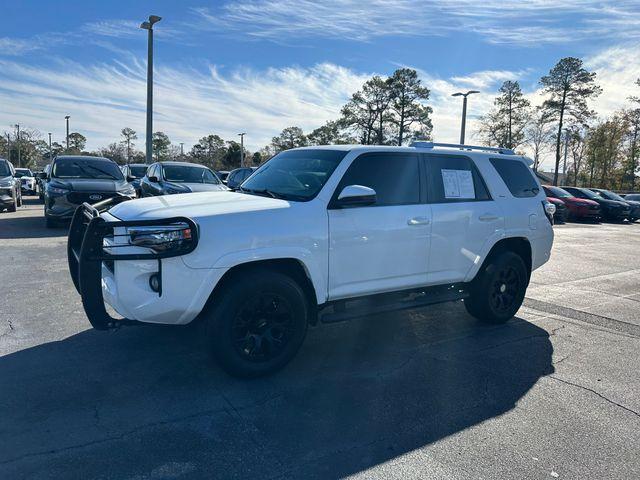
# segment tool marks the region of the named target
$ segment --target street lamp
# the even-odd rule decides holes
[[[65,115],[66,125],[66,147],[67,153],[69,150],[69,121],[70,117],[68,114],[66,117]]]
[[[152,157],[153,153],[152,144],[152,120],[153,98],[153,25],[161,20],[161,17],[154,15],[150,15],[147,21],[143,22],[139,27],[148,31],[148,49],[147,72],[147,100],[146,123],[146,163],[148,164],[152,163]]]
[[[246,132],[245,132],[237,134],[240,136],[241,140],[241,161],[240,166],[241,168],[244,167],[244,150],[243,143],[244,135],[246,135]]]
[[[16,138],[17,142],[18,160],[18,166],[22,168],[21,161],[21,151],[20,132],[20,125],[16,123],[15,127],[17,128],[17,136]]]
[[[49,161],[52,161],[52,133],[49,132],[48,134],[49,142],[49,152],[50,156],[49,157]]]
[[[461,126],[460,140],[460,144],[464,146],[465,138],[466,119],[467,101],[467,97],[472,94],[479,93],[481,92],[472,90],[465,93],[459,92],[452,94],[453,97],[463,96],[463,106]]]
[[[184,143],[182,142],[180,142],[181,158],[184,156]]]

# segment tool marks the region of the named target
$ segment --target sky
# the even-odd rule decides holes
[[[65,115],[70,115],[71,129],[87,136],[89,149],[96,149],[118,140],[121,128],[129,126],[138,132],[137,148],[144,148],[147,35],[138,25],[152,13],[163,18],[155,27],[154,78],[154,131],[163,130],[176,145],[183,141],[187,150],[202,136],[213,133],[237,141],[237,133],[246,131],[245,144],[252,151],[264,146],[285,127],[297,125],[307,132],[338,116],[342,105],[375,73],[386,77],[399,67],[415,68],[431,93],[428,103],[433,109],[434,141],[455,143],[459,139],[461,100],[450,95],[459,90],[476,89],[482,92],[469,98],[467,143],[472,143],[478,117],[489,110],[502,82],[517,79],[533,105],[543,102],[539,80],[562,56],[582,57],[586,67],[595,72],[604,92],[589,105],[603,117],[628,105],[627,96],[640,94],[634,80],[640,77],[640,1],[542,0],[371,0],[289,0],[149,1],[3,0],[0,34],[0,133],[15,124],[53,134],[54,141],[64,141]]]

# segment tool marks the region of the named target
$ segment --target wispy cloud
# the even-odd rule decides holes
[[[636,1],[623,0],[608,4],[594,0],[514,0],[507,2],[500,0],[488,0],[481,2],[469,0],[376,0],[365,2],[358,0],[265,0],[239,1],[231,0],[215,8],[198,8],[193,10],[197,18],[196,27],[241,32],[243,36],[280,41],[284,39],[312,37],[365,41],[384,36],[436,36],[470,31],[481,35],[486,42],[500,44],[535,45],[566,42],[574,42],[596,37],[601,39],[640,38],[640,12]]]

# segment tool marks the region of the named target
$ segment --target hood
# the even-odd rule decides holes
[[[172,185],[176,185],[176,189],[178,189],[182,186],[189,188],[193,192],[202,192],[221,191],[225,191],[228,189],[222,184],[217,184],[195,183],[184,183],[182,182],[177,184],[169,184]]]
[[[158,219],[179,216],[183,216],[195,219],[213,216],[284,208],[288,208],[290,204],[288,201],[266,197],[226,191],[219,191],[215,192],[207,192],[178,194],[143,198],[124,202],[115,206],[109,210],[110,214],[122,220]]]
[[[605,205],[611,207],[629,207],[627,206],[629,205],[624,202],[613,200],[606,199],[602,198],[604,199],[599,199],[598,201],[601,205]]]
[[[124,189],[127,183],[123,180],[93,179],[64,179],[52,178],[50,182],[51,186],[59,187],[75,191],[106,192],[113,192]]]
[[[632,208],[636,208],[640,207],[640,201],[628,200],[624,200],[625,203],[629,204]]]
[[[5,176],[7,177],[0,177],[0,183],[13,182],[14,178],[15,177],[9,176]]]
[[[584,199],[576,197],[571,197],[564,200],[577,205],[586,205],[590,206],[595,205],[599,205],[597,201],[592,200],[588,199]]]

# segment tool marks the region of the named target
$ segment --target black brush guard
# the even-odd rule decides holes
[[[91,324],[95,329],[104,330],[127,324],[137,324],[136,320],[112,318],[106,310],[102,292],[102,262],[113,265],[114,261],[139,260],[158,260],[158,273],[161,275],[161,259],[188,254],[196,248],[198,241],[198,229],[194,221],[186,217],[176,217],[153,220],[125,221],[107,222],[99,214],[115,205],[129,199],[125,197],[114,197],[92,205],[84,203],[76,209],[70,226],[67,249],[69,269],[75,288],[81,296],[83,307]],[[157,252],[148,248],[149,253],[122,254],[112,253],[116,248],[133,246],[130,244],[114,245],[108,246],[106,251],[103,242],[106,237],[129,236],[127,235],[114,235],[114,227],[165,227],[176,226],[176,230],[183,230],[185,224],[191,231],[191,239],[165,242],[169,244],[175,243],[170,250]]]

